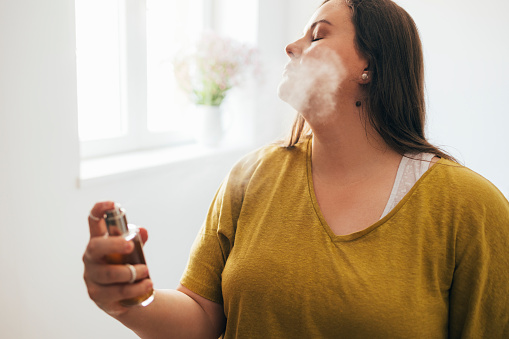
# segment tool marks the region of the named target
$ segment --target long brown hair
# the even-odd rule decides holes
[[[387,145],[402,155],[406,153],[431,153],[443,158],[454,160],[454,158],[427,141],[424,130],[426,114],[424,87],[424,68],[422,46],[417,27],[409,14],[391,0],[345,0],[346,5],[352,10],[352,20],[356,33],[356,49],[368,59],[371,81],[366,86],[367,97],[361,105],[366,119],[385,141]],[[310,127],[299,113],[294,122],[291,133],[285,143],[286,147],[293,147],[303,136],[311,133]],[[322,6],[329,1],[325,0]]]

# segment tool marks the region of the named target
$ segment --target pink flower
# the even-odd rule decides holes
[[[181,88],[190,96],[191,100],[197,104],[212,105],[220,105],[228,90],[241,82],[241,77],[250,69],[255,77],[260,74],[258,52],[255,48],[228,38],[222,37],[212,32],[205,32],[198,41],[192,51],[180,53],[173,62],[175,79]]]

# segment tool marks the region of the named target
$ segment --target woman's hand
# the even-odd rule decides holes
[[[99,202],[93,207],[88,220],[90,231],[90,240],[83,257],[84,266],[84,278],[90,298],[102,309],[107,313],[114,317],[118,316],[127,312],[129,308],[122,306],[119,301],[139,296],[145,294],[152,289],[152,281],[148,278],[148,270],[146,265],[141,264],[133,265],[136,271],[137,282],[130,284],[131,272],[128,266],[124,265],[114,265],[108,264],[105,260],[105,255],[116,253],[127,254],[134,250],[134,245],[132,241],[128,241],[119,236],[108,236],[105,220],[102,217],[106,211],[114,208],[114,202]],[[146,229],[140,228],[140,234],[144,244],[148,238]]]

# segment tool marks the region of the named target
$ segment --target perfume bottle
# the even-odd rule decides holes
[[[146,264],[142,247],[143,247],[142,241],[137,227],[127,223],[125,209],[118,204],[115,204],[115,207],[111,210],[106,211],[104,216],[109,235],[112,236],[121,236],[129,241],[133,241],[134,245],[134,249],[131,253],[127,254],[114,253],[106,256],[106,261],[110,264]],[[146,306],[152,302],[154,298],[154,289],[145,294],[132,298],[121,300],[120,303],[124,306],[130,306],[139,305]]]

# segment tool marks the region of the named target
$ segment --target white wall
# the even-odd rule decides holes
[[[217,186],[239,154],[231,154],[215,160],[193,161],[149,171],[143,176],[124,176],[106,183],[77,188],[79,172],[75,74],[74,6],[71,0],[8,0],[0,2],[0,241],[1,290],[0,331],[2,338],[135,338],[133,334],[100,311],[88,298],[82,278],[81,257],[88,239],[86,216],[94,201],[105,199],[119,200],[127,208],[130,221],[149,228],[150,240],[146,247],[146,255],[156,288],[171,288],[175,286],[186,262],[189,248]],[[509,79],[507,41],[502,34],[509,31],[504,16],[508,9],[503,1],[463,2],[452,0],[446,3],[410,1],[400,2],[415,16],[422,33],[428,59],[428,89],[431,119],[430,133],[439,143],[452,146],[463,155],[464,161],[509,191],[509,179],[504,175],[509,167],[505,129],[509,119],[504,101]],[[297,36],[320,1],[288,0],[274,1],[260,0],[260,27],[258,36],[269,71],[257,104],[256,131],[259,143],[281,134],[281,128],[293,113],[276,99],[275,90],[286,58],[283,52],[284,45]]]
[[[509,86],[509,40],[507,36],[509,29],[509,2],[502,0],[489,0],[481,2],[472,0],[464,1],[458,0],[438,1],[401,0],[397,2],[412,15],[420,30],[425,54],[425,59],[429,116],[428,136],[435,144],[442,145],[467,166],[480,173],[495,184],[509,197],[509,178],[506,173],[509,166],[509,140],[507,136],[507,127],[509,123],[509,109],[507,105]]]

